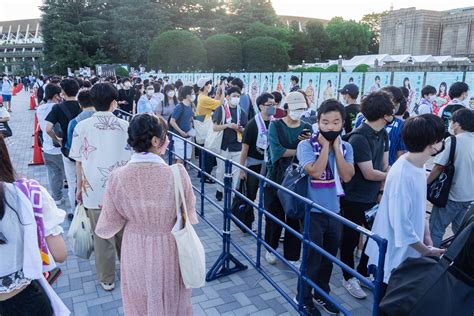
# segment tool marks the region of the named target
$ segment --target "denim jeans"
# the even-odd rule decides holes
[[[64,182],[63,181],[65,177],[64,174],[64,167],[63,163],[62,154],[58,154],[54,155],[43,152],[43,155],[47,169],[50,188],[52,197],[55,201],[59,201],[63,196],[62,190]]]
[[[448,199],[447,205],[443,208],[438,207],[433,205],[433,207],[429,222],[430,232],[434,247],[438,247],[440,246],[447,227],[452,222],[452,227],[453,233],[457,233],[460,227],[464,217],[466,213],[469,208],[472,201],[466,202],[459,202],[453,201]]]

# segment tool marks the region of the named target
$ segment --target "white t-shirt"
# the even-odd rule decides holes
[[[43,151],[48,154],[53,155],[61,155],[61,147],[54,147],[52,138],[46,133],[46,128],[47,124],[46,119],[47,116],[50,112],[55,104],[55,103],[50,102],[41,105],[38,107],[37,112],[38,122],[43,133]]]
[[[6,106],[1,106],[0,109],[0,118],[10,118],[10,114],[9,113],[5,107]]]
[[[454,158],[454,163],[455,171],[448,199],[457,202],[467,202],[474,201],[474,136],[474,132],[464,132],[456,136],[456,148]],[[445,150],[437,156],[434,161],[437,164],[444,166],[448,163],[451,144],[451,138],[446,139]]]
[[[422,255],[409,245],[423,241],[425,223],[426,201],[427,184],[426,183],[426,174],[424,168],[418,168],[408,161],[405,154],[397,160],[390,170],[385,184],[383,196],[372,228],[372,232],[388,240],[387,249],[385,258],[384,273],[384,282],[388,283],[392,270],[396,268],[408,257],[419,257]],[[378,265],[379,249],[377,243],[370,238],[366,249],[366,253],[369,257],[369,265]]]
[[[111,172],[115,169],[126,164],[130,159],[132,153],[127,144],[129,122],[118,118],[112,112],[96,112],[89,118],[78,123],[74,130],[72,144],[70,151],[69,157],[77,161],[82,162],[83,180],[82,185],[82,195],[84,207],[91,209],[97,209],[101,208],[103,196],[108,178]]]

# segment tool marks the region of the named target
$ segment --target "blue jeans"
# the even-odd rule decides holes
[[[459,202],[453,201],[448,199],[447,205],[443,208],[433,206],[432,212],[430,218],[429,224],[431,236],[433,243],[433,247],[440,247],[446,229],[449,224],[452,223],[452,227],[453,233],[457,233],[461,225],[463,219],[467,211],[470,206],[471,202]]]

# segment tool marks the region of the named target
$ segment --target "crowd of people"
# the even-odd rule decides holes
[[[16,178],[4,141],[0,136],[0,251],[2,258],[11,258],[0,262],[0,314],[13,315],[53,314],[51,301],[58,300],[44,284],[42,274],[66,259],[60,224],[66,216],[73,221],[75,205],[80,204],[86,209],[94,234],[95,259],[98,281],[106,292],[115,288],[115,259],[120,259],[121,286],[125,315],[179,315],[192,313],[191,291],[184,286],[179,268],[177,250],[171,232],[176,220],[172,169],[162,158],[172,148],[180,168],[190,223],[197,223],[194,194],[188,172],[181,162],[198,156],[205,159],[199,163],[206,174],[212,174],[215,167],[215,178],[223,183],[225,173],[224,162],[207,153],[199,155],[190,144],[175,137],[171,148],[168,135],[170,131],[281,185],[289,165],[299,164],[308,176],[307,199],[387,239],[388,245],[384,269],[383,293],[390,281],[391,272],[408,257],[442,256],[441,243],[448,225],[457,233],[474,197],[474,112],[465,106],[469,88],[465,83],[454,83],[449,90],[450,102],[435,115],[431,103],[437,89],[430,86],[423,88],[421,103],[411,112],[407,104],[408,92],[406,88],[389,86],[370,93],[358,105],[359,88],[351,82],[339,90],[341,102],[331,98],[323,102],[315,112],[311,107],[311,97],[298,87],[299,77],[291,77],[293,87],[288,94],[265,92],[255,98],[245,93],[243,80],[225,76],[216,84],[209,78],[201,78],[192,86],[162,78],[70,78],[40,77],[36,80],[38,101],[37,115],[43,138],[42,147],[50,188],[49,193],[35,181]],[[310,240],[335,257],[339,253],[342,262],[372,280],[369,266],[378,264],[379,250],[375,242],[361,238],[359,233],[315,207],[310,213]],[[265,222],[264,240],[270,247],[264,254],[267,264],[277,264],[275,253],[282,241],[284,258],[297,267],[301,258],[301,240],[286,229],[268,216]],[[446,206],[433,208],[429,221],[425,220],[427,186],[437,178],[447,164],[453,137],[457,140],[454,163],[456,170]],[[329,294],[333,263],[311,248],[308,254],[307,275],[324,291]],[[287,216],[274,187],[266,185],[263,193],[265,210],[296,231],[302,231],[302,221]],[[339,309],[305,283],[302,294],[304,310],[310,315],[321,315],[314,302],[331,314],[339,314]],[[259,189],[259,178],[236,167],[231,170],[233,189],[245,187],[245,195],[254,202]],[[365,299],[367,295],[358,279],[344,271],[341,285],[356,299]],[[25,224],[35,219],[36,205],[29,202],[34,192],[41,195],[44,220],[36,219],[38,235],[26,231]],[[254,209],[248,206],[245,224],[253,230]],[[70,208],[63,212],[58,207],[64,205],[63,188],[66,182]],[[11,310],[28,300],[30,311]],[[222,202],[224,192],[218,185],[214,198]],[[425,165],[431,159],[435,164],[428,176]],[[375,207],[379,207],[375,216],[366,216]],[[215,181],[199,173],[208,184]],[[0,113],[0,120],[8,115],[8,110]],[[357,255],[360,259],[356,269],[355,263]],[[2,85],[8,89],[8,79]]]

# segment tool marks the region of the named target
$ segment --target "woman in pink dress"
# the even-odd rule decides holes
[[[109,178],[101,212],[96,229],[96,234],[102,238],[111,238],[124,227],[121,260],[121,286],[125,315],[192,315],[191,290],[186,289],[181,276],[176,243],[171,231],[176,221],[176,211],[172,170],[160,156],[165,153],[169,143],[166,133],[166,123],[152,114],[142,114],[133,118],[130,124],[128,144],[136,151],[128,164],[113,171]],[[180,170],[190,222],[194,224],[198,223],[195,207],[195,198],[189,176],[181,164]]]

